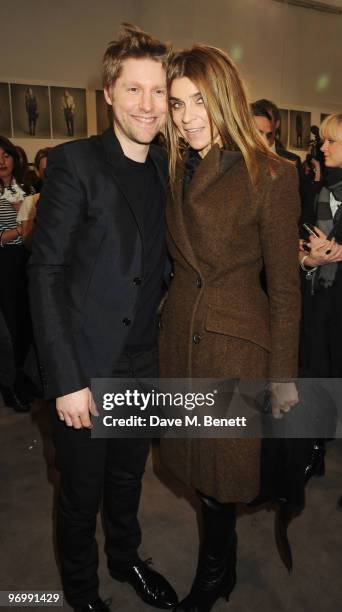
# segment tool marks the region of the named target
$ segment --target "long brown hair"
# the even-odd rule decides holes
[[[266,158],[271,176],[277,175],[276,166],[279,161],[278,156],[272,152],[263,140],[255,126],[247,100],[245,85],[234,63],[224,51],[212,46],[197,44],[191,48],[174,53],[169,62],[167,72],[167,83],[169,95],[172,82],[177,78],[187,77],[197,86],[207,111],[212,133],[213,135],[213,125],[217,128],[224,148],[231,150],[240,150],[244,158],[253,186],[258,182],[260,153]],[[171,184],[175,182],[176,165],[178,160],[182,159],[182,151],[184,144],[172,120],[172,108],[170,108],[170,114],[166,128],[168,138],[169,154],[169,165]]]

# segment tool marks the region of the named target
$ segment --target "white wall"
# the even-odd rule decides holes
[[[92,0],[47,0],[43,3],[35,0],[18,0],[14,3],[1,3],[1,22],[0,55],[2,59],[0,81],[83,87],[88,88],[88,132],[95,133],[96,127],[94,89],[99,87],[101,82],[101,58],[107,42],[115,38],[120,22],[125,21],[134,22],[163,39],[170,40],[177,46],[184,46],[199,41],[221,46],[234,55],[242,55],[239,64],[249,86],[251,99],[266,97],[274,100],[279,106],[313,111],[312,121],[319,124],[320,112],[331,112],[342,109],[342,82],[340,66],[342,55],[342,17],[294,7],[269,0],[101,0],[96,3]],[[37,148],[58,142],[36,139],[18,139],[17,143],[27,150],[31,160]],[[317,81],[325,74],[328,85],[320,91],[317,87]]]

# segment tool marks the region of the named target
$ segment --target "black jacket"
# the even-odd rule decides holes
[[[45,398],[54,398],[89,386],[91,377],[110,377],[115,363],[121,352],[135,317],[138,292],[136,279],[143,275],[141,227],[120,172],[124,159],[121,147],[111,128],[101,135],[59,146],[49,154],[47,174],[40,201],[29,266],[29,288],[35,339]],[[165,190],[167,179],[167,160],[163,150],[151,144],[150,154]]]

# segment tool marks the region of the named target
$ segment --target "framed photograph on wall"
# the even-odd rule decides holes
[[[289,113],[288,109],[285,109],[279,108],[280,116],[280,124],[278,128],[276,130],[276,139],[280,141],[282,145],[286,148],[288,144],[289,121]]]
[[[87,137],[87,122],[86,99],[86,93],[85,89],[64,87],[50,87],[52,123],[52,137],[56,139],[78,138]]]
[[[10,86],[14,137],[23,138],[51,138],[50,106],[49,101],[49,92],[47,86],[24,84],[11,84]]]
[[[309,146],[310,140],[311,112],[302,111],[296,110],[290,110],[290,148],[303,150],[307,150]]]
[[[112,107],[106,102],[104,97],[103,90],[96,90],[96,108],[97,130],[97,134],[100,134],[113,124],[113,114]]]
[[[0,134],[8,138],[12,137],[11,119],[10,108],[10,102],[9,83],[0,83]]]

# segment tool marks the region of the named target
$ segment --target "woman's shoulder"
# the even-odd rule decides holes
[[[259,151],[256,153],[257,157],[257,162],[259,166],[259,184],[265,186],[272,185],[274,181],[279,182],[287,181],[291,182],[298,183],[298,176],[295,164],[291,161],[274,154],[269,156]]]

